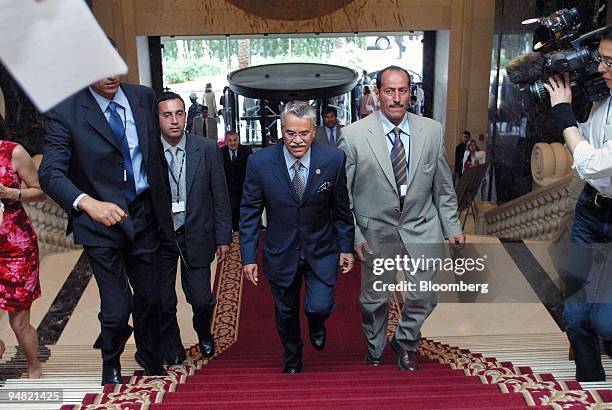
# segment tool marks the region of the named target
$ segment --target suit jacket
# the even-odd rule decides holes
[[[441,257],[443,238],[462,233],[457,216],[457,202],[444,144],[443,130],[440,123],[430,119],[409,113],[410,139],[409,168],[407,176],[407,189],[402,212],[392,166],[379,114],[375,113],[344,128],[339,146],[347,155],[346,171],[352,209],[355,219],[355,244],[367,240],[370,246],[380,246],[384,241],[402,243],[410,254]],[[441,244],[435,246],[426,244]]]
[[[246,178],[240,210],[240,241],[243,264],[256,263],[261,213],[265,206],[267,215],[267,230],[263,245],[264,273],[268,280],[283,287],[289,287],[296,273],[301,252],[317,276],[328,285],[335,284],[338,272],[339,254],[352,252],[354,233],[353,219],[349,207],[345,169],[346,156],[339,149],[315,142],[311,145],[311,160],[308,179],[303,197],[300,202],[291,184],[283,153],[283,142],[258,151],[249,157]]]
[[[91,219],[85,212],[73,210],[73,202],[82,192],[95,199],[115,203],[126,211],[128,207],[123,193],[124,183],[124,167],[122,154],[106,118],[87,87],[68,98],[46,114],[45,125],[46,136],[43,151],[43,158],[39,170],[41,188],[63,208],[69,216],[67,234],[73,231],[75,243],[91,246],[119,247],[124,245],[125,238],[134,239],[133,223],[129,215],[124,223],[108,227]],[[143,162],[151,192],[155,215],[163,232],[169,234],[172,230],[170,205],[165,199],[168,194],[167,171],[159,137],[158,121],[153,117],[155,96],[152,89],[140,85],[122,84],[122,88],[128,100],[134,116]]]
[[[252,152],[251,148],[243,145],[238,145],[237,152],[237,156],[235,160],[231,161],[229,150],[229,148],[226,144],[221,150],[223,157],[223,161],[228,190],[232,207],[235,204],[239,206],[242,195],[243,187],[246,175],[246,169],[247,161]]]
[[[193,121],[192,130],[193,133],[202,137],[206,137],[212,139],[216,141],[218,140],[218,136],[217,123],[215,119],[211,117],[206,117],[206,130],[204,130],[205,123],[203,118],[200,114],[199,116],[194,117]]]
[[[231,244],[231,217],[229,199],[226,184],[221,153],[217,145],[213,140],[202,138],[194,134],[186,133],[186,140],[185,180],[186,186],[185,232],[186,256],[191,266],[198,267],[209,265],[214,257],[217,245]],[[172,201],[169,195],[166,200]]]
[[[325,125],[324,125],[317,127],[317,128],[315,132],[315,140],[319,142],[324,144],[331,145],[328,138],[326,128],[325,130]],[[342,133],[343,126],[337,123],[336,130],[337,135],[335,135],[336,147],[338,143],[340,137]]]

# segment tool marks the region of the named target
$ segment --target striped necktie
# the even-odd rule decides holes
[[[390,156],[396,183],[397,189],[401,196],[401,186],[406,184],[407,179],[406,158],[404,146],[400,138],[401,130],[398,126],[393,129],[395,136],[394,144],[390,154]]]

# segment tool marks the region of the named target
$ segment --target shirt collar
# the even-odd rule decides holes
[[[129,109],[129,102],[126,96],[121,87],[119,87],[112,100],[109,99],[99,94],[90,87],[89,88],[91,93],[103,112],[106,112],[109,102],[113,101],[120,105],[125,109]]]
[[[392,132],[396,126],[384,115],[382,111],[379,111],[379,115],[381,124],[382,124],[383,130],[385,136]],[[398,126],[404,134],[410,135],[409,128],[409,124],[408,113],[405,114],[401,122]]]
[[[288,151],[287,147],[283,143],[283,153],[286,164],[288,170],[293,167],[297,159]],[[311,149],[309,149],[300,160],[300,164],[305,167],[307,171],[309,170],[311,155]]]
[[[183,151],[185,151],[186,144],[186,140],[185,133],[183,133],[183,134],[180,141],[175,146],[179,148]],[[169,148],[173,146],[173,145],[169,144],[162,136],[161,139],[163,147],[164,152],[168,151]]]

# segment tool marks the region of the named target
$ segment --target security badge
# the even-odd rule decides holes
[[[174,213],[178,213],[185,212],[185,201],[182,201],[178,202],[173,202],[172,205],[172,212]]]

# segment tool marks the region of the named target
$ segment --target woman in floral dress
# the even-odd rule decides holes
[[[30,323],[30,309],[32,302],[40,296],[39,269],[39,258],[37,240],[32,224],[21,203],[45,200],[45,195],[40,188],[37,171],[33,161],[25,149],[18,144],[2,140],[0,135],[0,309],[8,311],[9,321],[19,344],[28,359],[28,378],[39,378],[41,374],[41,364],[37,357],[38,337],[36,330]],[[0,358],[6,347],[0,339]],[[26,187],[22,188],[22,180]]]

